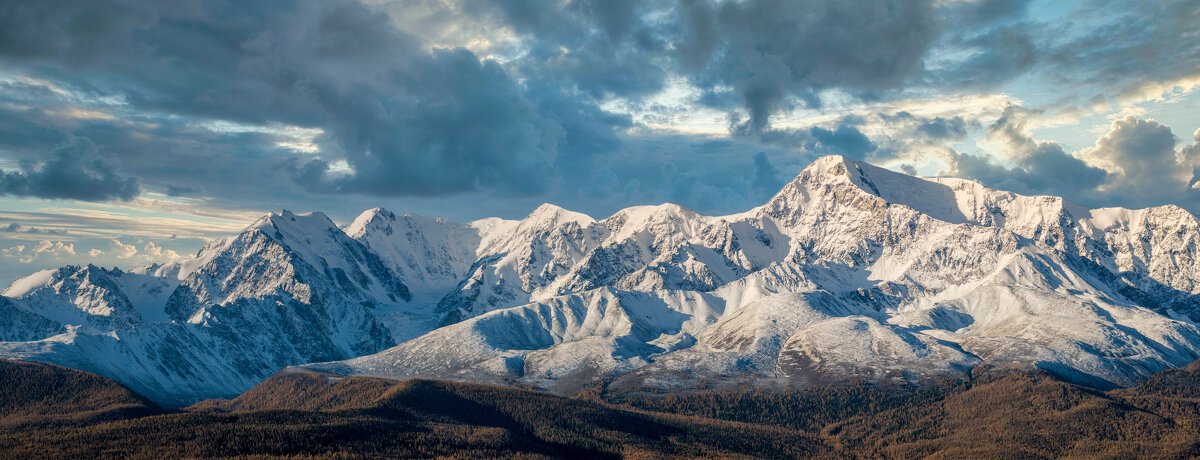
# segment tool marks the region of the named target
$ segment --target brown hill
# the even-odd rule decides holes
[[[1200,362],[1182,369],[1165,371],[1136,387],[1106,392],[1058,380],[1047,373],[982,371],[971,380],[913,387],[872,385],[853,383],[788,393],[702,393],[661,397],[606,395],[609,400],[630,407],[793,428],[818,433],[837,452],[847,455],[881,458],[1189,458],[1200,457]]]
[[[1200,456],[1200,364],[1158,374],[1138,387],[1105,392],[1060,381],[1045,373],[980,372],[968,380],[912,386],[852,382],[794,392],[708,392],[683,395],[652,395],[610,392],[602,388],[578,398],[564,398],[540,392],[505,387],[426,380],[396,381],[363,377],[343,377],[300,371],[283,371],[234,400],[206,401],[176,413],[163,413],[120,385],[87,373],[36,363],[4,362],[0,364],[0,387],[16,390],[0,399],[0,457],[4,458],[301,456],[364,458],[396,457],[649,458],[678,457],[763,458],[1058,458],[1062,457],[1189,458]]]
[[[246,392],[231,400],[206,400],[189,407],[187,411],[206,411],[221,412],[267,410],[305,410],[309,411],[363,409],[375,406],[384,393],[402,383],[394,380],[362,377],[343,377],[304,371],[283,370]]]
[[[398,382],[371,378],[339,378],[323,374],[282,372],[233,401],[207,401],[178,413],[107,421],[84,426],[17,428],[0,431],[0,457],[38,457],[71,458],[110,455],[140,457],[321,456],[341,455],[351,457],[510,457],[545,458],[694,457],[750,458],[814,456],[830,450],[813,434],[767,426],[619,409],[600,403],[560,397],[534,391],[495,386],[424,380]]]
[[[155,414],[163,412],[157,405],[112,380],[86,372],[48,364],[24,361],[0,359],[0,428],[9,428],[33,423],[40,424],[82,424]]]

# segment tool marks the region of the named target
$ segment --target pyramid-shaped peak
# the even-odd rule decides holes
[[[331,227],[336,228],[334,222],[324,213],[314,211],[297,214],[285,208],[278,213],[269,212],[246,229],[264,229],[270,227],[289,233],[302,233],[323,232]]]
[[[364,211],[351,222],[345,229],[345,233],[353,237],[360,235],[365,232],[367,228],[374,224],[379,225],[385,225],[396,220],[396,216],[393,212],[381,207],[376,207]]]
[[[596,222],[593,218],[585,214],[567,210],[559,206],[548,203],[543,203],[528,215],[523,221],[528,222],[541,222],[558,223],[575,222],[584,225]]]
[[[364,217],[364,216],[372,218],[395,219],[396,215],[391,211],[385,208],[381,207],[376,207],[367,210],[361,213],[359,217]]]
[[[960,223],[971,220],[962,208],[969,205],[968,200],[953,188],[941,182],[912,176],[838,155],[830,155],[819,158],[805,168],[768,203],[768,208],[786,210],[800,205],[811,200],[832,200],[848,192],[861,193],[881,198],[888,203],[905,205],[930,216],[947,222]]]
[[[924,180],[909,175],[882,168],[863,161],[855,160],[839,155],[826,155],[815,160],[801,171],[796,180],[807,178],[814,179],[819,182],[847,180],[870,193],[878,195],[879,191],[874,189],[872,185],[876,179],[882,179],[889,182],[898,181],[915,182]]]
[[[636,221],[647,221],[655,219],[672,218],[690,218],[699,216],[699,213],[685,206],[672,203],[664,203],[657,205],[650,205],[634,206],[622,209],[611,216],[607,220]]]
[[[876,196],[882,196],[882,192],[876,184],[876,179],[882,179],[886,182],[897,180],[923,181],[918,178],[880,168],[861,161],[853,160],[840,155],[827,155],[817,159],[801,170],[794,179],[777,194],[774,199],[781,199],[801,193],[807,194],[813,191],[822,193],[839,184],[843,187],[850,186]],[[903,180],[892,176],[903,176]]]
[[[992,189],[972,180],[948,177],[926,178],[913,176],[837,155],[820,157],[807,167],[765,206],[777,213],[789,213],[807,203],[844,197],[846,193],[862,193],[880,198],[889,204],[903,205],[936,219],[953,223],[973,223],[981,225],[991,225],[996,222],[994,214],[1000,212],[1009,226],[1028,224],[1035,226],[1040,222],[1053,223],[1058,221],[1064,212],[1076,217],[1089,215],[1087,208],[1060,197],[1048,196],[1026,196]]]
[[[820,172],[837,174],[837,166],[842,166],[844,172],[844,167],[849,163],[856,163],[858,162],[841,155],[826,155],[818,158],[804,168],[804,171],[809,171],[815,173]]]

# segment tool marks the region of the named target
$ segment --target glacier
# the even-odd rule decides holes
[[[106,375],[166,405],[239,394],[283,367],[295,366],[341,374],[399,378],[426,377],[531,386],[568,394],[601,382],[630,388],[654,389],[791,387],[850,377],[907,380],[963,375],[978,365],[1044,369],[1076,382],[1103,387],[1130,385],[1155,372],[1188,364],[1200,357],[1200,257],[1200,219],[1177,206],[1090,209],[1056,196],[1023,196],[955,178],[917,178],[835,155],[817,159],[762,206],[731,216],[707,216],[675,204],[630,207],[601,220],[546,203],[521,220],[485,219],[466,224],[372,208],[342,229],[321,213],[270,213],[234,236],[210,242],[191,260],[124,271],[90,266],[42,271],[16,281],[0,295],[0,356],[53,363]]]

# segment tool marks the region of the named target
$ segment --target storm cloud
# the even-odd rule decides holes
[[[103,159],[98,156],[99,150],[90,139],[79,137],[70,137],[65,144],[52,151],[48,161],[38,164],[29,160],[23,161],[19,171],[5,171],[0,174],[0,194],[73,199],[87,201],[102,201],[111,199],[130,200],[140,192],[136,179],[121,176]]]
[[[627,116],[603,113],[590,99],[573,97],[578,88],[593,88],[586,84],[567,85],[547,78],[519,83],[504,66],[464,49],[425,48],[415,37],[395,27],[385,13],[355,1],[277,3],[248,6],[240,2],[206,1],[179,8],[145,11],[117,4],[102,17],[115,17],[92,28],[71,26],[77,18],[56,16],[51,5],[20,7],[22,18],[54,17],[50,32],[16,27],[5,33],[0,51],[11,62],[59,62],[37,69],[43,77],[88,84],[80,91],[118,93],[128,107],[148,112],[259,125],[281,123],[321,130],[321,154],[312,159],[296,155],[276,159],[306,191],[321,193],[357,193],[381,196],[449,194],[481,189],[517,194],[542,193],[561,155],[564,162],[612,149],[619,142],[613,130],[630,125]],[[74,14],[84,18],[99,14],[92,2],[82,2]],[[252,144],[267,152],[279,150],[267,135]],[[167,192],[198,188],[194,185],[167,183]],[[622,29],[609,14],[598,13],[615,32]],[[616,86],[597,83],[595,91],[619,91]],[[82,69],[86,82],[66,76]],[[46,32],[58,37],[49,44],[38,35]],[[349,168],[329,170],[338,159]],[[93,121],[86,126],[68,132],[86,131],[97,123]],[[95,54],[107,55],[103,61],[85,58]],[[18,176],[8,188],[19,192]]]
[[[1003,117],[990,127],[989,138],[997,143],[1005,152],[1013,166],[1007,167],[988,157],[951,152],[953,175],[975,179],[993,187],[1027,193],[1063,196],[1094,206],[1142,207],[1175,204],[1194,210],[1200,207],[1200,191],[1193,188],[1198,167],[1193,151],[1199,143],[1176,150],[1177,140],[1170,128],[1154,120],[1128,116],[1113,121],[1107,132],[1096,140],[1095,145],[1070,155],[1056,142],[1036,140],[1027,132],[1025,118],[1029,113],[1010,107]]]
[[[1191,188],[1195,163],[1191,163],[1186,147],[1180,155],[1176,155],[1176,138],[1169,127],[1163,125],[1152,119],[1141,119],[1131,115],[1114,121],[1106,134],[1097,140],[1095,146],[1082,150],[1081,156],[1112,171],[1111,178],[1104,187],[1106,191],[1114,196],[1116,202],[1127,203],[1136,206],[1146,206],[1173,203],[1194,207],[1200,197],[1200,192]]]
[[[0,159],[3,194],[92,201],[129,200],[147,193],[223,206],[260,209],[290,204],[405,198],[433,200],[469,195],[514,200],[567,202],[597,211],[668,199],[709,211],[751,206],[815,156],[834,153],[914,171],[924,162],[941,161],[952,172],[1023,192],[1102,196],[1131,203],[1186,200],[1150,186],[1160,167],[1130,165],[1134,158],[1189,172],[1195,161],[1168,162],[1168,155],[1196,156],[1163,143],[1161,129],[1123,125],[1090,151],[1072,153],[1059,141],[1034,139],[1030,115],[1118,99],[1198,74],[1200,49],[1194,28],[1198,8],[1187,2],[1141,2],[1121,8],[1096,0],[1060,13],[1026,0],[958,2],[878,0],[841,1],[415,0],[388,2],[276,0],[250,3],[222,0],[0,2]],[[1064,94],[1064,98],[995,115],[908,110],[908,102],[1003,90],[1023,78],[1034,79],[1036,94]],[[723,115],[725,133],[669,131],[672,119],[702,112]],[[979,133],[1006,152],[1000,159],[954,146]],[[778,123],[798,112],[813,119],[804,123]]]
[[[678,45],[678,57],[690,80],[699,87],[712,91],[732,91],[738,95],[748,115],[746,128],[757,131],[769,127],[770,116],[787,107],[793,97],[810,106],[820,106],[819,91],[828,88],[839,88],[867,96],[880,91],[896,88],[922,68],[922,59],[939,32],[939,24],[930,1],[888,1],[872,0],[837,2],[811,1],[751,0],[744,2],[684,2],[679,13],[682,37]]]
[[[1066,152],[1062,146],[1056,142],[1035,140],[1028,131],[1028,117],[1033,114],[1014,105],[1006,108],[1003,115],[989,127],[987,140],[998,146],[1014,166],[1009,168],[996,164],[988,157],[951,153],[952,175],[974,179],[997,188],[1026,193],[1047,194],[1071,197],[1084,197],[1106,181],[1108,174],[1104,169],[1093,166]]]

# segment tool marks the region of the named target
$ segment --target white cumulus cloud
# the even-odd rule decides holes
[[[136,246],[132,244],[125,244],[120,242],[119,240],[114,239],[110,241],[112,250],[109,252],[119,259],[127,259],[135,256],[139,252]]]

